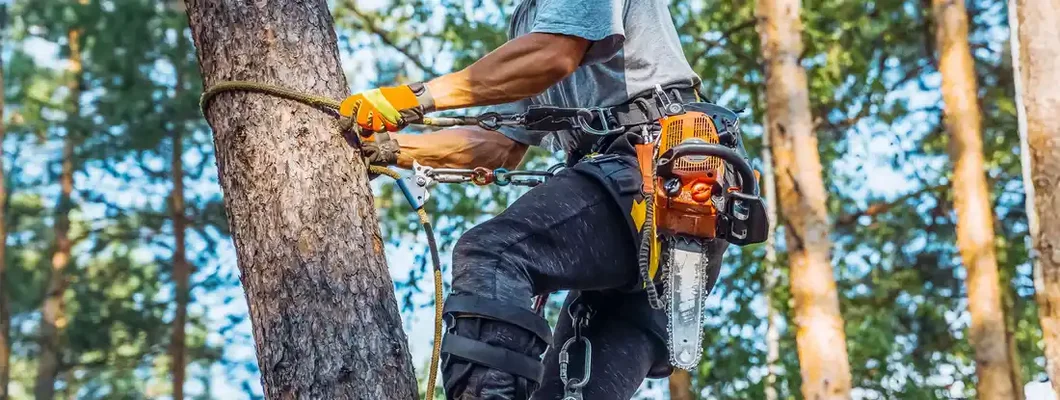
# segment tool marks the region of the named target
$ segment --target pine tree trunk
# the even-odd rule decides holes
[[[186,258],[185,239],[186,229],[185,202],[183,178],[184,174],[182,159],[183,153],[183,132],[178,127],[173,134],[173,146],[171,158],[172,191],[170,196],[171,204],[172,221],[175,242],[172,263],[176,305],[171,342],[172,376],[172,388],[173,398],[179,400],[184,398],[183,391],[183,385],[185,381],[186,354],[185,331],[187,309],[190,293],[190,267]],[[181,90],[179,83],[176,90]]]
[[[417,386],[385,259],[365,166],[355,151],[337,134],[337,121],[322,112],[300,104],[258,94],[236,93],[219,95],[206,114],[213,129],[221,185],[251,318],[266,398],[409,399],[417,398]],[[206,88],[223,80],[239,79],[278,84],[297,90],[340,99],[349,94],[339,60],[333,23],[326,0],[273,0],[253,2],[230,0],[190,0],[186,3]]]
[[[4,118],[5,97],[3,68],[0,67],[0,400],[6,400],[8,396],[8,386],[10,375],[10,346],[9,342],[10,328],[10,319],[5,277],[6,271],[6,242],[7,238],[6,223],[7,193],[6,179],[4,170],[5,166],[2,149],[6,133]],[[2,43],[0,43],[0,66],[4,65],[2,59]]]
[[[1018,21],[1016,0],[1008,0],[1008,19],[1010,30],[1010,44],[1012,63],[1014,74],[1013,78],[1020,144],[1020,153],[1022,180],[1025,192],[1025,210],[1028,221],[1028,246],[1036,290],[1041,290],[1039,286],[1040,266],[1033,245],[1033,238],[1038,234],[1038,220],[1034,203],[1034,192],[1031,175],[1030,152],[1026,129],[1027,125],[1025,107],[1023,103],[1023,84],[1020,74],[1020,47],[1018,37]],[[1019,353],[1015,338],[1015,330],[1018,319],[1012,311],[1006,310],[1006,316],[1010,324],[1006,333],[1010,341],[1009,346],[1013,361],[1014,375],[1017,382],[1023,383]],[[1020,386],[1020,398],[1025,398],[1025,386]],[[1005,292],[1015,296],[1014,290],[1009,290]],[[1046,369],[1048,370],[1049,362],[1046,358]]]
[[[1038,283],[1036,293],[1045,346],[1048,373],[1055,391],[1060,393],[1060,189],[1060,103],[1060,91],[1056,88],[1060,79],[1060,0],[1018,0],[1019,78],[1023,84],[1022,102],[1026,114],[1026,135],[1029,146],[1034,205],[1038,219],[1036,232],[1032,231],[1034,247],[1038,256],[1036,276]]]
[[[688,371],[681,369],[675,369],[673,373],[669,377],[668,382],[669,386],[670,400],[695,400],[692,391],[691,375]]]
[[[777,261],[776,242],[776,230],[778,221],[777,212],[778,205],[775,173],[770,138],[768,116],[763,119],[763,125],[766,130],[762,137],[763,143],[763,172],[762,177],[765,189],[769,227],[765,249],[763,288],[767,311],[767,321],[766,342],[767,346],[765,387],[764,388],[765,400],[778,400],[778,393],[776,389],[777,371],[779,367],[779,346],[780,336],[777,324],[778,312],[774,304],[773,293],[776,288],[778,274],[776,270]]]
[[[802,46],[799,0],[758,0],[756,11],[765,67],[768,129],[775,164],[780,205],[786,224],[786,238],[790,263],[791,289],[794,300],[794,322],[804,398],[811,400],[850,399],[851,380],[844,329],[830,254],[831,244],[821,163],[811,116],[806,73],[799,63]]]
[[[42,307],[39,344],[40,350],[37,374],[34,391],[37,400],[52,400],[55,392],[55,382],[61,367],[61,334],[65,324],[65,294],[67,287],[66,269],[71,259],[72,243],[69,233],[70,222],[69,215],[72,205],[74,162],[74,150],[80,138],[80,99],[82,87],[81,31],[73,28],[68,33],[70,80],[68,85],[70,102],[66,135],[64,139],[61,159],[60,186],[60,193],[54,221],[55,244],[48,284]]]
[[[967,272],[967,287],[971,320],[969,340],[975,351],[978,399],[986,400],[1016,398],[1018,384],[1012,380],[1012,369],[1005,332],[1005,320],[1001,300],[999,274],[994,246],[993,215],[984,171],[985,167],[981,134],[981,117],[979,109],[974,65],[968,41],[968,19],[963,0],[933,0],[933,11],[936,27],[936,46],[939,50],[939,68],[942,75],[942,94],[945,105],[945,126],[950,135],[950,156],[954,165],[953,183],[954,203],[957,214],[957,236],[959,252]]]

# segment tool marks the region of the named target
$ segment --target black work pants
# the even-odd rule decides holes
[[[619,204],[613,182],[597,180],[574,169],[567,169],[526,194],[498,216],[469,230],[458,242],[453,254],[453,295],[470,294],[484,297],[501,304],[530,308],[530,297],[562,290],[571,290],[553,334],[554,338],[544,357],[545,366],[540,388],[533,394],[533,399],[561,399],[565,391],[559,377],[558,354],[562,344],[574,334],[569,309],[573,300],[579,297],[591,305],[595,312],[583,334],[590,340],[593,348],[591,361],[592,377],[582,393],[586,399],[629,399],[646,377],[666,377],[671,370],[665,341],[666,317],[664,311],[650,308],[642,287],[637,262],[637,240],[627,217],[629,205]],[[481,367],[472,372],[467,369],[458,372],[442,369],[449,389],[453,380],[464,380],[457,393],[446,393],[450,399],[514,399],[513,391],[502,389],[516,378],[502,371]],[[480,332],[482,341],[534,356],[527,333],[515,327],[496,324]],[[640,179],[635,157],[627,153],[612,162],[610,175],[616,180],[635,179],[638,186]],[[572,354],[571,377],[582,376],[581,350]],[[718,240],[717,256],[710,269],[714,278],[726,244]]]
[[[593,345],[592,369],[595,373],[583,393],[587,399],[629,399],[653,367],[665,370],[668,366],[667,352],[660,336],[665,333],[665,314],[660,310],[651,310],[644,292],[627,293],[616,289],[634,288],[639,282],[635,241],[621,208],[600,183],[570,168],[524,195],[500,215],[469,230],[456,245],[453,257],[453,295],[468,293],[488,298],[504,304],[530,307],[531,296],[572,289],[554,333],[553,342],[545,356],[545,369],[542,384],[533,399],[560,399],[564,391],[559,378],[557,355],[560,347],[573,333],[568,310],[571,300],[582,291],[595,291],[602,304],[628,303],[629,308],[611,307],[596,312],[584,333]],[[460,399],[489,398],[486,393],[467,393]],[[572,376],[580,376],[581,366],[572,367]],[[634,164],[629,166],[631,174],[638,173]],[[647,321],[657,321],[651,326],[644,326]]]

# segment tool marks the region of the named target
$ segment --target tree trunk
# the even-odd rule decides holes
[[[1033,245],[1033,238],[1038,234],[1038,220],[1034,204],[1034,192],[1031,175],[1030,153],[1026,129],[1027,125],[1025,108],[1023,102],[1023,84],[1020,74],[1020,47],[1018,37],[1018,21],[1016,0],[1008,0],[1008,19],[1010,30],[1010,44],[1012,63],[1014,74],[1013,78],[1020,144],[1020,154],[1022,178],[1025,194],[1025,210],[1028,221],[1028,250],[1030,257],[1036,290],[1040,290],[1039,272],[1040,266]],[[1014,375],[1017,382],[1023,383],[1021,372],[1021,363],[1018,358],[1019,352],[1016,346],[1015,333],[1017,319],[1014,312],[1007,309],[1006,316],[1010,324],[1007,328],[1006,333],[1010,341],[1009,350],[1013,358],[1012,363],[1015,372],[1021,375]],[[1019,398],[1025,398],[1025,386],[1020,386]],[[1049,360],[1046,358],[1046,369],[1049,369]],[[1015,295],[1014,290],[1008,290],[1005,292]]]
[[[963,0],[933,0],[933,11],[936,27],[936,46],[939,50],[939,68],[942,75],[942,94],[945,105],[945,126],[950,135],[950,156],[954,165],[953,184],[955,209],[957,213],[957,236],[959,252],[967,272],[967,286],[971,321],[969,340],[975,352],[978,399],[1016,399],[1018,383],[1012,380],[1009,351],[1005,333],[1005,322],[994,243],[993,215],[984,172],[985,168],[981,135],[981,117],[979,109],[974,65],[968,41],[968,19]]]
[[[1026,136],[1029,144],[1033,194],[1029,189],[1039,221],[1032,228],[1032,236],[1037,256],[1037,299],[1045,346],[1048,373],[1054,389],[1060,394],[1060,190],[1060,98],[1056,85],[1060,80],[1060,0],[1017,0],[1018,6],[1019,77],[1023,85],[1022,101],[1026,117]]]
[[[7,392],[10,375],[10,346],[9,342],[10,326],[10,315],[9,315],[5,276],[6,272],[6,242],[7,238],[6,221],[7,188],[4,167],[3,145],[6,134],[4,116],[5,98],[3,68],[0,67],[0,400],[5,400],[9,397]],[[2,43],[0,43],[0,66],[3,66],[2,57]],[[0,17],[4,16],[0,12]]]
[[[685,370],[675,368],[673,373],[669,377],[668,381],[669,385],[670,400],[694,400],[695,398],[692,392],[691,374]]]
[[[417,396],[417,386],[384,255],[365,164],[338,133],[338,123],[323,112],[297,103],[257,94],[233,93],[218,96],[206,115],[213,129],[220,180],[251,317],[265,394],[267,398],[412,399]],[[326,0],[276,0],[252,2],[229,0],[188,0],[187,7],[206,88],[223,80],[239,79],[278,84],[297,90],[340,99],[349,94],[339,60],[333,23]]]
[[[757,0],[758,31],[761,41],[765,66],[768,128],[775,164],[780,207],[786,222],[786,239],[790,262],[791,289],[794,300],[794,319],[804,398],[811,400],[850,399],[851,381],[843,322],[830,255],[831,244],[821,163],[813,128],[806,74],[799,61],[802,50],[800,11],[800,0]]]
[[[777,325],[778,312],[773,302],[773,293],[776,288],[778,274],[776,270],[777,257],[776,248],[777,209],[778,205],[776,183],[769,130],[768,115],[763,120],[763,126],[766,130],[763,135],[763,181],[767,198],[767,215],[769,223],[769,229],[765,246],[765,252],[763,286],[767,312],[767,321],[766,342],[767,346],[765,387],[764,388],[765,400],[778,400],[778,394],[776,389],[777,371],[779,367],[779,329]]]
[[[80,99],[82,88],[81,30],[73,29],[68,32],[70,80],[68,84],[70,102],[66,135],[64,141],[61,159],[60,194],[57,205],[54,224],[55,240],[55,248],[52,256],[51,269],[42,309],[39,344],[40,352],[35,388],[35,395],[37,400],[51,400],[54,396],[55,382],[61,366],[61,332],[65,325],[65,295],[67,284],[66,270],[71,258],[72,243],[69,233],[70,222],[69,215],[72,205],[74,162],[74,151],[77,141],[81,140],[80,123]]]
[[[173,134],[173,146],[171,159],[172,191],[170,196],[171,204],[172,221],[175,241],[172,262],[172,272],[175,285],[175,297],[176,307],[171,341],[172,377],[172,390],[173,398],[179,400],[184,398],[183,387],[185,380],[186,353],[185,332],[187,309],[190,293],[190,267],[186,258],[185,239],[186,229],[185,202],[183,178],[184,174],[182,159],[183,153],[183,132],[178,127]],[[177,90],[183,90],[178,83]]]

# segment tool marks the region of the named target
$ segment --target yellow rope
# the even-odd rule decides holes
[[[440,360],[441,340],[443,325],[443,291],[442,272],[440,266],[440,259],[432,225],[428,215],[421,206],[416,210],[427,237],[433,265],[435,300],[434,343],[430,363],[430,369],[425,398],[433,400]],[[204,116],[210,102],[219,94],[230,91],[244,91],[261,93],[294,101],[313,107],[324,109],[338,110],[341,103],[325,97],[308,94],[277,86],[254,82],[240,81],[224,81],[205,90],[200,99],[200,108]],[[396,181],[402,179],[399,173],[385,166],[369,165],[368,169],[370,173],[388,176]],[[424,123],[431,123],[431,119],[425,119]]]
[[[433,273],[434,277],[434,340],[430,364],[425,398],[429,398],[433,399],[440,359],[443,323],[443,287],[442,274],[439,257],[431,223],[425,210],[421,208],[416,211],[419,216],[421,224],[426,231],[432,258],[434,269]]]
[[[313,95],[278,86],[255,82],[241,81],[223,81],[205,90],[200,99],[200,107],[204,115],[209,103],[218,95],[225,92],[234,91],[256,92],[295,101],[314,107],[335,110],[339,109],[341,102],[326,97]]]

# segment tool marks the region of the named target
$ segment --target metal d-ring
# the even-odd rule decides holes
[[[593,135],[602,136],[620,133],[625,129],[621,126],[612,128],[609,124],[608,119],[608,115],[611,111],[601,108],[588,108],[584,109],[579,109],[575,118],[575,123],[580,130]],[[601,126],[602,129],[597,129],[592,127],[589,121],[593,119],[594,112],[600,116]]]

